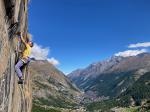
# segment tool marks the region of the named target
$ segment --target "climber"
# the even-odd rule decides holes
[[[31,61],[31,58],[29,57],[31,53],[31,49],[33,46],[33,42],[30,41],[26,42],[23,37],[22,34],[23,33],[20,33],[20,37],[22,42],[24,43],[26,48],[25,49],[22,54],[22,56],[19,60],[15,66],[15,69],[19,79],[18,84],[23,84],[22,74],[21,67],[27,64]]]

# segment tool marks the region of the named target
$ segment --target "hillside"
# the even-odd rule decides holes
[[[100,101],[89,103],[87,104],[87,108],[89,111],[98,110],[102,110],[107,112],[108,111],[113,110],[117,112],[117,111],[121,112],[127,110],[130,112],[131,110],[135,112],[149,112],[150,110],[150,72],[143,74],[136,82],[128,87],[127,90],[118,96],[113,98],[107,99],[109,100]]]
[[[112,58],[105,61],[100,62],[92,64],[86,68],[84,69],[77,70],[68,75],[69,78],[81,89],[85,91],[86,95],[87,98],[85,98],[83,102],[88,104],[87,108],[90,110],[95,109],[101,109],[106,110],[115,107],[119,106],[121,107],[138,106],[142,106],[143,103],[149,102],[150,98],[150,87],[149,83],[150,79],[150,54],[148,53],[144,53],[136,56],[129,57],[123,58],[125,57],[112,57]],[[89,97],[90,100],[88,100]]]
[[[39,107],[43,107],[49,109],[51,109],[59,111],[65,109],[71,109],[81,108],[77,106],[80,102],[82,94],[80,90],[74,85],[70,82],[70,81],[62,72],[57,69],[51,64],[47,61],[36,61],[32,63],[31,63],[30,67],[31,69],[31,73],[33,81],[32,85],[33,91],[33,112],[37,112],[38,108]]]

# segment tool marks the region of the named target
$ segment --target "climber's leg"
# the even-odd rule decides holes
[[[27,64],[31,61],[31,58],[28,57]]]
[[[17,74],[19,78],[22,78],[22,72],[20,68],[22,67],[24,63],[23,64],[22,60],[19,60],[17,64],[15,65],[15,69]]]

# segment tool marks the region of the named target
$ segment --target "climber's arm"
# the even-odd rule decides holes
[[[21,40],[26,46],[27,44],[27,43],[24,39],[22,33],[21,34]]]

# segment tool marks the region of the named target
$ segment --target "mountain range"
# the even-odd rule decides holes
[[[68,75],[68,76],[77,86],[78,87],[85,92],[86,97],[84,103],[88,104],[87,108],[91,111],[95,109],[103,109],[106,111],[108,109],[119,106],[123,107],[134,106],[140,106],[144,104],[150,100],[150,54],[148,53],[143,53],[136,56],[124,57],[118,56],[114,56],[109,59],[100,62],[94,63],[90,65],[84,69],[78,69],[69,74]],[[87,100],[88,97],[91,100]]]

